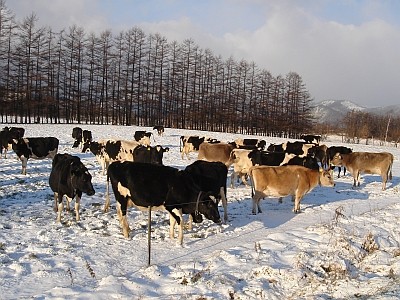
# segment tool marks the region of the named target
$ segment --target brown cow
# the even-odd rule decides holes
[[[292,194],[295,203],[294,206],[294,212],[296,213],[300,212],[300,202],[305,195],[318,185],[330,187],[334,186],[333,176],[331,171],[326,171],[322,169],[318,170],[313,170],[302,166],[294,165],[288,165],[286,166],[255,166],[250,169],[250,176],[253,183],[252,195],[253,201],[253,206],[252,213],[256,215],[257,211],[261,213],[260,202],[262,198],[270,196],[275,197],[284,197]]]
[[[198,160],[203,160],[211,162],[220,162],[224,163],[228,168],[233,162],[230,158],[230,154],[233,149],[235,148],[234,145],[225,143],[218,143],[214,144],[208,143],[202,143],[199,147]]]
[[[351,152],[353,153],[344,154],[336,153],[331,161],[331,165],[338,166],[343,166],[350,172],[354,179],[353,187],[360,186],[360,173],[372,174],[376,174],[382,176],[382,190],[386,190],[386,183],[388,179],[392,180],[392,166],[394,158],[392,154],[387,152],[376,153],[364,152]]]

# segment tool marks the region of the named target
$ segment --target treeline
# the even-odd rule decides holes
[[[347,113],[343,121],[343,126],[344,132],[349,142],[358,143],[360,139],[366,140],[366,143],[370,143],[373,140],[378,140],[381,142],[393,142],[397,146],[400,141],[400,116],[382,116],[360,111],[352,111]]]
[[[115,35],[106,30],[98,34],[86,33],[84,29],[75,25],[59,32],[37,26],[37,17],[33,14],[18,22],[6,5],[5,0],[0,0],[0,108],[1,122],[44,123],[75,122],[79,123],[151,126],[161,124],[167,127],[291,137],[296,137],[313,124],[312,113],[312,100],[300,75],[293,71],[285,76],[273,76],[266,70],[258,68],[254,62],[238,61],[231,57],[226,59],[214,54],[210,49],[201,49],[191,38],[179,43],[175,41],[170,42],[159,34],[146,35],[138,26]]]

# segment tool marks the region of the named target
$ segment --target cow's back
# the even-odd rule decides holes
[[[234,146],[230,144],[222,143],[211,144],[209,143],[202,143],[201,145],[200,143],[198,158],[200,160],[204,160],[214,162],[221,162],[225,164],[225,165],[229,165],[231,164],[230,155],[231,152],[234,148]]]
[[[344,164],[351,173],[358,171],[370,174],[377,174],[382,175],[388,172],[393,162],[393,154],[386,152],[377,153],[363,152],[353,152],[343,156],[343,160]]]

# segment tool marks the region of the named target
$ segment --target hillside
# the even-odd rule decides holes
[[[375,114],[382,115],[392,114],[393,115],[400,116],[400,105],[394,105],[382,107],[368,108],[363,107],[356,104],[350,101],[346,100],[326,100],[315,104],[313,113],[316,120],[320,123],[336,124],[341,121],[348,112],[353,110],[358,111],[362,111]]]

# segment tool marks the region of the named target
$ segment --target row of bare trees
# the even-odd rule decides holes
[[[343,126],[344,132],[349,141],[355,143],[359,142],[360,139],[366,140],[366,144],[373,140],[378,140],[381,142],[393,142],[397,146],[400,141],[400,117],[392,116],[388,115],[384,116],[376,115],[371,113],[359,111],[351,111],[344,117]]]
[[[210,49],[201,49],[191,38],[181,42],[169,42],[159,34],[146,35],[138,26],[114,36],[109,30],[98,34],[86,34],[83,28],[73,26],[60,32],[55,32],[49,28],[38,28],[36,15],[32,14],[19,22],[7,8],[4,0],[0,0],[0,113],[2,122],[44,122],[53,123],[66,122],[152,126],[156,124],[162,124],[169,127],[232,132],[245,132],[257,134],[294,137],[312,125],[311,104],[312,100],[300,76],[293,72],[283,76],[273,77],[268,71],[258,68],[254,62],[237,61],[231,57],[227,59],[214,55]]]

